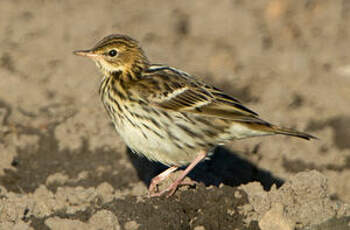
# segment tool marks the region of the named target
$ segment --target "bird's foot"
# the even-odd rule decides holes
[[[167,198],[173,195],[176,191],[178,187],[184,185],[189,186],[193,186],[197,184],[197,182],[191,180],[189,181],[176,180],[176,181],[172,183],[172,184],[162,191],[155,193],[150,193],[150,197],[158,197],[162,196],[167,193]]]
[[[172,166],[152,179],[152,180],[150,184],[148,190],[150,196],[157,187],[157,185],[167,178],[168,178],[171,173],[177,170],[178,167],[174,166]]]
[[[176,180],[166,189],[160,192],[154,193],[152,193],[153,191],[160,182],[166,178],[174,171],[179,167],[173,166],[169,168],[165,171],[154,178],[151,183],[149,187],[149,196],[152,197],[157,197],[161,196],[166,193],[168,193],[167,197],[169,197],[174,194],[180,184],[188,184],[188,182],[184,183],[184,179],[191,170],[202,160],[206,157],[206,152],[204,151],[200,151],[196,158],[192,161]]]

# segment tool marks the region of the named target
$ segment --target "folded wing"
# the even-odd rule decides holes
[[[135,91],[150,105],[160,109],[199,114],[205,116],[210,116],[240,121],[255,121],[260,120],[257,114],[243,105],[236,99],[227,95],[220,90],[195,79],[188,74],[170,67],[157,66],[157,68],[151,69],[136,83],[130,85],[128,90]]]

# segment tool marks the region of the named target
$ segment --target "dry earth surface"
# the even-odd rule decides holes
[[[269,230],[280,229],[341,230],[350,228],[350,54],[349,49],[350,27],[350,1],[344,0],[305,1],[283,0],[164,1],[160,0],[138,1],[93,1],[79,0],[75,1],[1,0],[0,8],[0,229],[193,229],[197,230],[220,229],[256,229]],[[194,188],[183,188],[170,198],[146,198],[146,187],[152,177],[162,170],[163,166],[136,157],[128,151],[115,132],[99,100],[97,91],[100,79],[96,66],[86,60],[72,55],[72,50],[87,48],[109,33],[126,33],[139,40],[151,60],[156,63],[166,63],[199,76],[240,99],[267,120],[306,131],[318,136],[321,140],[309,142],[282,136],[258,138],[234,142],[218,149],[212,159],[201,163],[189,177],[200,183]]]

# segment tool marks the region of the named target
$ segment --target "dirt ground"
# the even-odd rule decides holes
[[[160,0],[136,1],[94,1],[80,0],[74,1],[2,0],[0,7],[0,229],[193,229],[198,230],[221,229],[301,230],[350,229],[350,54],[349,50],[350,28],[350,1],[344,0],[305,1],[283,0],[164,1]],[[282,125],[304,130],[320,138],[315,141],[307,141],[281,136],[257,138],[233,142],[217,149],[212,159],[201,163],[189,177],[199,184],[193,188],[183,187],[171,198],[147,198],[147,183],[165,167],[134,156],[121,141],[112,126],[99,100],[98,93],[100,75],[92,62],[72,55],[72,50],[89,48],[101,38],[112,33],[127,34],[140,41],[150,59],[155,63],[165,63],[194,74],[237,97],[266,120]]]

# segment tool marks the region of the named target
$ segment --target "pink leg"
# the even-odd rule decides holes
[[[158,193],[152,194],[151,197],[158,197],[163,195],[163,194],[168,192],[167,198],[168,197],[172,196],[175,192],[177,188],[182,182],[183,180],[190,171],[202,160],[206,157],[206,152],[202,151],[198,154],[198,155],[184,171],[179,178],[178,178],[166,189]]]
[[[153,178],[150,184],[148,190],[150,195],[152,193],[155,188],[159,183],[165,179],[173,172],[179,168],[176,166],[172,166],[164,171]]]

